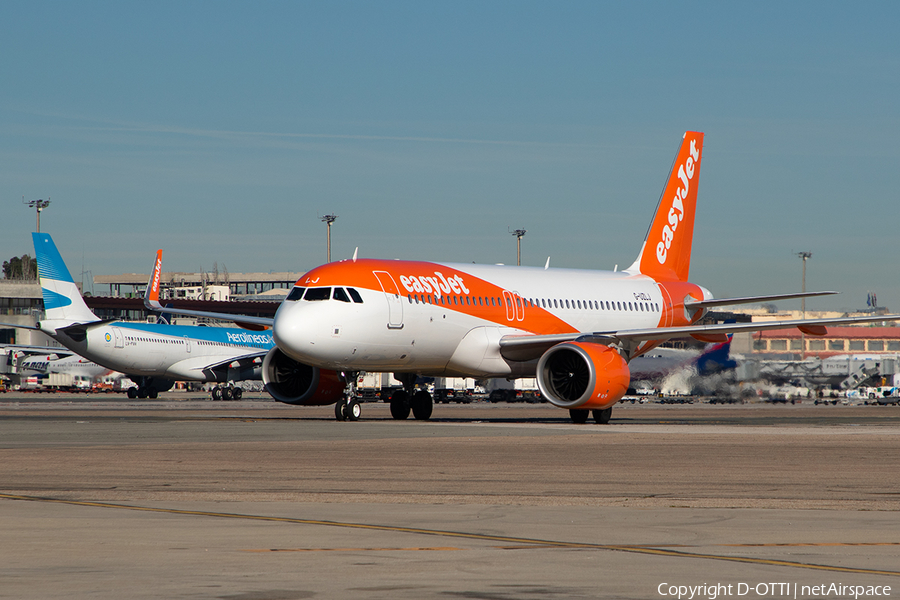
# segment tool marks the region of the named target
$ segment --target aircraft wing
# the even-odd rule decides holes
[[[205,317],[234,322],[237,325],[245,329],[258,331],[263,330],[272,326],[274,319],[267,317],[257,317],[208,311],[200,311],[150,305],[145,302],[145,306],[150,310],[168,313],[188,316]]]
[[[59,358],[72,355],[75,353],[63,347],[43,346],[36,346],[16,344],[0,344],[0,349],[6,350],[9,349],[22,352],[30,355],[37,354],[42,354],[46,355],[51,354],[55,354]],[[0,324],[1,327],[5,324]]]
[[[632,329],[544,335],[510,335],[502,337],[499,342],[501,355],[510,360],[533,360],[539,358],[547,349],[561,342],[579,340],[610,344],[623,342],[629,345],[635,345],[648,340],[662,341],[677,337],[690,336],[702,341],[726,341],[727,334],[797,328],[810,335],[827,335],[827,326],[847,325],[900,320],[900,315],[882,315],[861,317],[844,317],[824,319],[790,320],[747,323],[731,323],[638,329]]]
[[[8,327],[21,329],[34,330],[41,330],[36,326],[31,326],[19,324],[4,323],[0,323],[0,327]]]
[[[267,317],[256,317],[208,311],[201,311],[163,307],[159,301],[159,296],[161,273],[162,249],[157,252],[154,266],[144,296],[144,305],[148,310],[190,316],[213,318],[232,322],[248,330],[261,330],[272,327],[274,319]]]
[[[197,379],[199,375],[209,371],[213,371],[227,367],[231,364],[237,362],[246,364],[251,363],[259,359],[261,365],[261,359],[265,357],[267,350],[262,350],[247,353],[242,355],[224,358],[211,362],[208,357],[192,357],[178,362],[172,365],[167,369],[167,373],[189,379]]]
[[[771,302],[788,299],[796,299],[838,294],[841,292],[833,291],[820,291],[818,292],[808,292],[773,295],[731,298],[700,300],[687,299],[684,304],[686,308],[690,309],[699,308],[709,308],[714,307],[767,302]]]

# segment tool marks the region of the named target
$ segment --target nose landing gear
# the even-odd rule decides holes
[[[344,398],[335,404],[335,416],[338,421],[358,421],[361,415],[361,407],[359,402],[355,398],[348,400]]]

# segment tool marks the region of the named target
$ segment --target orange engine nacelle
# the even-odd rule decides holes
[[[630,372],[627,363],[615,349],[601,344],[582,342],[565,342],[552,347],[540,358],[537,367],[537,383],[542,394],[555,406],[571,409],[596,409],[601,410],[611,407],[626,394],[630,381]]]
[[[333,404],[341,399],[345,387],[336,372],[321,369],[300,363],[284,354],[279,348],[273,348],[266,354],[262,368],[262,377],[266,391],[275,399],[286,404],[313,406]]]

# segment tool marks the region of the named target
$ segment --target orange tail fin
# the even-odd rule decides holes
[[[687,131],[685,135],[660,199],[655,215],[643,244],[641,252],[629,271],[647,275],[657,280],[669,280],[688,281],[690,262],[703,138],[703,133]]]
[[[153,310],[157,310],[162,309],[159,299],[161,272],[162,249],[158,249],[153,269],[151,273],[145,293],[144,299],[144,303],[147,308]]]

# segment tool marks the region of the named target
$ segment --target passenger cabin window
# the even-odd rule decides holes
[[[325,287],[327,288],[308,288],[304,296],[304,300],[309,301],[316,301],[329,300],[331,297],[331,288]]]
[[[347,288],[347,291],[352,299],[354,303],[363,303],[363,299],[357,290],[353,288]]]
[[[351,301],[344,289],[339,287],[335,287],[333,293],[333,299],[343,302],[350,303]]]
[[[296,301],[302,298],[304,292],[306,288],[302,287],[294,287],[291,291],[286,298],[286,300],[291,301]]]

